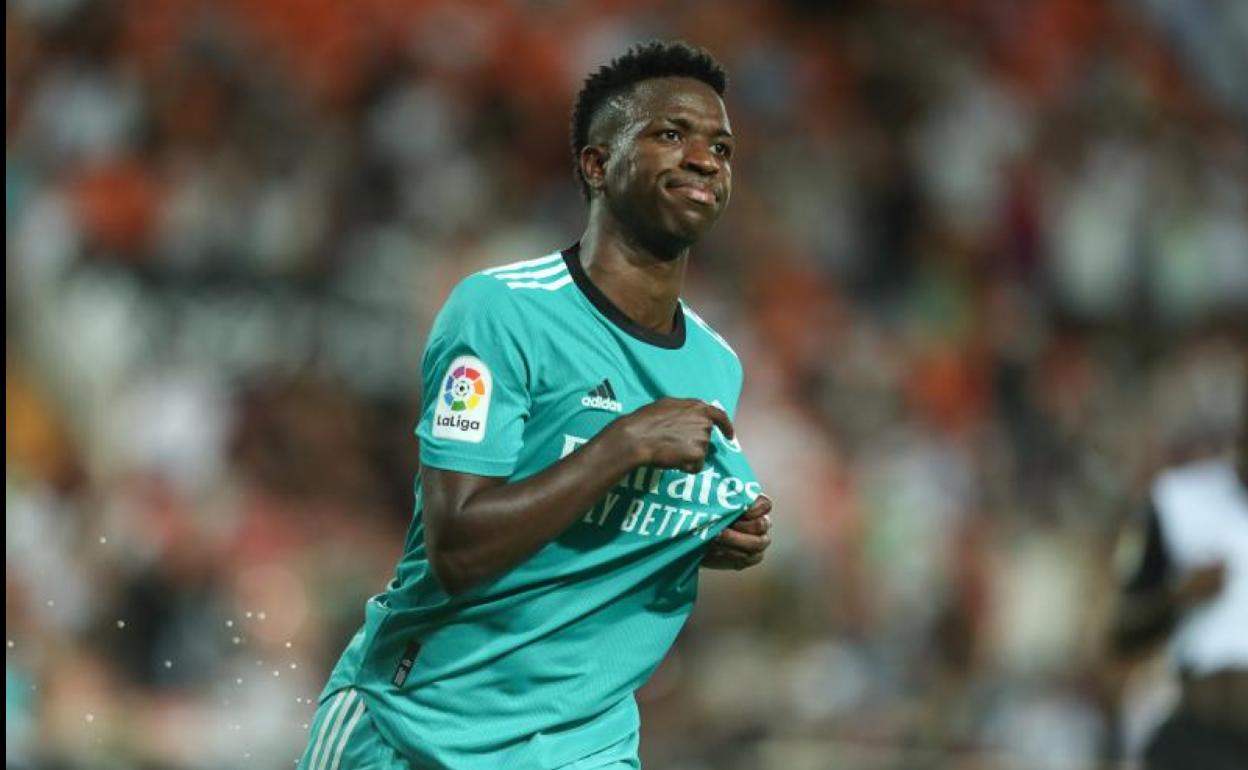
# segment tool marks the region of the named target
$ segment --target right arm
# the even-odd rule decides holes
[[[1176,576],[1168,555],[1157,511],[1151,504],[1147,514],[1143,547],[1138,561],[1120,593],[1112,629],[1112,645],[1117,655],[1126,656],[1148,649],[1167,637],[1183,613],[1192,607],[1212,597],[1220,590],[1224,577],[1224,567],[1221,563],[1194,569],[1180,577]]]
[[[542,472],[518,482],[506,484],[506,479],[425,467],[422,472],[426,550],[432,570],[448,594],[456,595],[519,564],[568,528],[635,467],[648,466],[698,472],[705,461],[713,428],[718,427],[728,439],[734,435],[728,416],[718,408],[694,399],[663,399],[614,421],[589,442]]]

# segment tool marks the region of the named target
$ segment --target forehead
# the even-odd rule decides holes
[[[729,122],[724,103],[714,89],[697,79],[681,77],[668,77],[643,81],[634,87],[626,107],[630,120],[647,121],[663,118],[679,117],[701,124],[712,130],[719,129],[728,130]]]

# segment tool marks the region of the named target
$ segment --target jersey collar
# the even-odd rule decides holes
[[[686,327],[682,304],[678,302],[674,315],[673,331],[666,333],[660,333],[638,324],[610,301],[602,291],[593,283],[582,266],[579,254],[580,246],[579,242],[561,252],[569,271],[578,287],[588,300],[610,321],[624,332],[645,343],[667,349],[678,349],[684,346],[686,335]]]

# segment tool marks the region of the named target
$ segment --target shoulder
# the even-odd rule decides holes
[[[561,252],[557,251],[540,257],[502,264],[486,268],[466,278],[464,282],[481,286],[483,291],[493,292],[496,296],[511,295],[516,297],[531,296],[539,297],[555,293],[574,282]]]
[[[728,369],[734,372],[737,378],[741,378],[742,368],[739,356],[731,344],[691,307],[688,302],[682,299],[681,304],[687,321],[686,328],[687,335],[702,342],[702,347],[708,351],[710,356]]]
[[[560,252],[555,252],[545,256],[502,264],[486,268],[463,278],[453,289],[447,301],[447,307],[461,313],[483,314],[493,316],[523,313],[536,300],[557,294],[559,290],[573,283]]]
[[[1235,472],[1230,458],[1218,457],[1193,462],[1166,470],[1158,476],[1153,489],[1154,500],[1162,506],[1193,498],[1202,498],[1208,495],[1216,495],[1234,483]]]

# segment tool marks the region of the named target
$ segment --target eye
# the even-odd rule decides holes
[[[732,145],[723,142],[719,142],[712,145],[712,150],[718,155],[725,158],[731,158],[733,151]]]
[[[674,142],[679,141],[682,137],[680,131],[673,129],[665,129],[660,132],[660,138],[666,141],[672,141]]]

